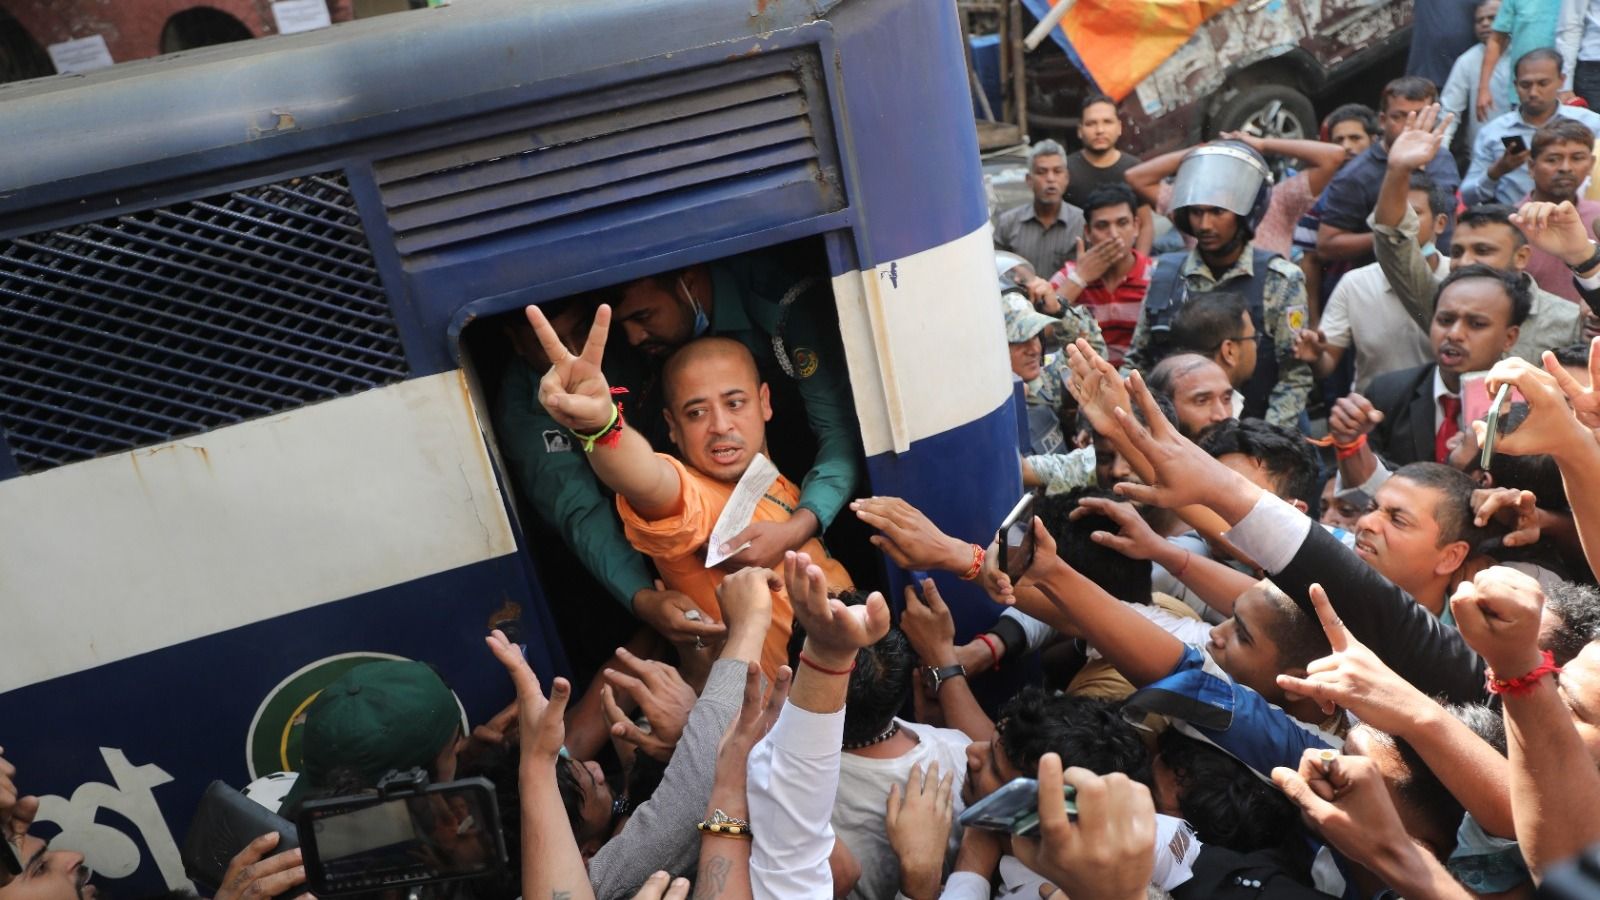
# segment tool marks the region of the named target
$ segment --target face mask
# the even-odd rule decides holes
[[[1423,257],[1428,257],[1437,253],[1437,248],[1435,242],[1430,241],[1420,247]]]
[[[681,275],[678,279],[678,286],[689,303],[694,313],[693,336],[697,338],[706,334],[709,329],[709,319],[703,308],[688,289]]]

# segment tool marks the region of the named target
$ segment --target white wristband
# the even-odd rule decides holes
[[[1087,282],[1083,278],[1075,269],[1067,273],[1066,280],[1077,285],[1082,290],[1086,290],[1088,286]]]

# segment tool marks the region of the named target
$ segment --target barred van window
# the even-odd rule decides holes
[[[30,473],[97,456],[158,443],[401,380],[408,372],[400,340],[348,186],[341,172],[302,177],[0,242],[0,426],[22,472]]]

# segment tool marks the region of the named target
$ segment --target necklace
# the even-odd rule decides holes
[[[877,736],[863,741],[853,742],[847,742],[842,745],[842,750],[858,750],[884,742],[894,737],[900,729],[898,722],[892,721],[884,732]]]

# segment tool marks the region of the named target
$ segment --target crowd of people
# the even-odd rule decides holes
[[[425,662],[376,662],[352,668],[304,710],[303,764],[269,802],[290,822],[308,801],[370,791],[389,773],[421,768],[434,783],[482,775],[498,793],[509,865],[505,873],[410,891],[429,898],[890,898],[1526,897],[1600,836],[1600,411],[1598,203],[1587,199],[1600,116],[1568,101],[1600,98],[1600,0],[1432,4],[1416,25],[1473,35],[1442,61],[1435,45],[1375,100],[1334,109],[1316,141],[1234,134],[1145,161],[1121,150],[1117,104],[1102,96],[1084,102],[1076,152],[1043,140],[1028,155],[1029,202],[996,213],[993,230],[1010,371],[1022,388],[1017,471],[1033,505],[1016,536],[951,535],[905,499],[869,495],[840,335],[821,279],[782,254],[748,254],[533,307],[499,324],[507,353],[494,397],[496,434],[531,526],[547,536],[539,564],[577,676],[540,684],[512,635],[490,633],[486,649],[508,672],[518,699],[490,721],[466,731],[452,693]],[[38,804],[0,757],[0,828],[19,865],[0,869],[0,900],[83,900],[93,894],[82,858],[29,835]],[[306,864],[272,832],[240,850],[213,892],[225,900],[258,900],[305,889]],[[966,580],[989,599],[985,629],[962,634],[941,589]],[[911,576],[901,597],[870,589],[890,567]],[[1022,797],[1019,813],[999,822],[973,813]]]

